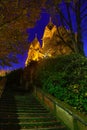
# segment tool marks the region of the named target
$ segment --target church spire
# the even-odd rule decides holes
[[[37,34],[36,32],[35,35],[34,41],[38,41]]]
[[[35,38],[37,38],[37,33],[35,33]]]
[[[50,15],[49,22],[50,23],[52,23],[52,19]]]
[[[52,22],[52,18],[50,16],[49,21],[49,22],[47,26],[50,30],[54,27],[54,24]]]

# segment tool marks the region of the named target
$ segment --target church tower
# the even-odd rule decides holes
[[[35,34],[35,37],[33,41],[31,42],[28,53],[28,56],[26,60],[25,65],[26,66],[32,61],[38,61],[39,59],[39,58],[43,57],[43,54],[41,52],[41,47],[37,37],[37,34]]]
[[[42,39],[42,43],[43,53],[48,55],[49,53],[49,47],[51,43],[52,45],[51,40],[52,39],[54,34],[57,30],[56,24],[55,26],[53,23],[51,18],[50,16],[49,22],[45,28],[44,33]]]
[[[52,57],[56,55],[62,55],[71,53],[73,51],[68,47],[70,46],[65,45],[62,41],[58,36],[59,35],[57,30],[57,26],[53,24],[51,17],[50,16],[49,22],[46,27],[45,26],[44,33],[42,39],[42,45],[41,47],[39,40],[38,42],[37,34],[36,34],[34,39],[31,43],[29,47],[28,56],[25,62],[25,66],[28,66],[31,61],[39,61],[41,59],[48,57]],[[71,40],[69,38],[68,36],[67,38],[66,30],[61,26],[59,27],[58,28],[58,29],[66,42]]]

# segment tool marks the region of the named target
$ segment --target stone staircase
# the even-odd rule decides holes
[[[14,92],[10,90],[5,90],[5,91],[2,96],[0,100],[0,130],[67,130],[67,129],[60,121],[56,120],[56,117],[51,114],[45,107],[41,105],[39,101],[31,94],[27,92],[26,93],[22,92]]]

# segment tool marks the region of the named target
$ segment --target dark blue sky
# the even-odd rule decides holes
[[[35,37],[35,33],[36,33],[38,38],[41,44],[41,41],[42,43],[41,38],[42,38],[45,26],[48,24],[50,17],[50,16],[44,9],[41,14],[41,16],[40,20],[37,21],[35,27],[33,28],[27,29],[28,35],[29,35],[28,40],[30,42],[32,42]],[[84,44],[83,45],[85,56],[87,56],[87,22],[87,18],[86,18],[82,21],[81,26],[83,28],[82,33],[82,40]],[[77,26],[75,12],[74,14],[73,10],[70,9],[70,13],[72,17],[71,16],[73,31],[76,32],[77,32]],[[61,25],[60,19],[58,15],[55,15],[52,19],[53,23],[57,25],[57,26]],[[61,4],[60,7],[61,8],[64,15],[67,20],[68,18],[66,7],[64,4]],[[68,30],[70,28],[66,25],[65,25]],[[57,19],[55,23],[55,20],[54,20],[56,16]],[[85,28],[86,31],[84,31],[84,29],[85,27],[86,29]]]
[[[41,39],[42,39],[43,34],[45,26],[47,25],[49,21],[50,15],[44,11],[42,11],[41,15],[40,20],[37,21],[34,28],[31,28],[27,29],[27,32],[29,36],[28,39],[29,42],[32,42],[35,37],[35,35],[36,33],[39,40],[40,43],[42,43]]]
[[[42,10],[41,16],[40,18],[36,23],[34,27],[35,28],[29,28],[26,30],[28,34],[29,38],[28,36],[28,41],[31,42],[32,42],[35,37],[35,35],[36,33],[39,40],[41,44],[41,41],[42,43],[41,38],[42,38],[45,26],[48,24],[50,16],[45,10]],[[19,64],[13,64],[13,67],[10,69],[14,69],[18,68],[23,67],[27,56],[27,54],[26,52],[23,56],[19,55],[18,56],[19,60]],[[83,45],[84,49],[84,52],[87,57],[87,28],[86,30],[86,31],[83,31],[82,29],[82,40],[84,43],[84,47]],[[70,8],[70,13],[72,17],[71,16],[72,20],[72,23],[74,32],[76,32],[77,28],[76,23],[76,18],[74,13]],[[61,23],[58,15],[55,15],[53,19],[52,19],[54,24],[59,25],[61,25]],[[61,8],[64,15],[67,20],[68,18],[66,8],[67,7],[63,4],[61,4],[60,8]],[[87,27],[87,18],[86,18],[82,21],[82,25],[81,26],[85,28],[86,27]],[[57,16],[57,20],[56,23],[54,22],[55,20],[54,21],[55,16]],[[68,28],[67,24],[66,26],[65,24],[66,28]],[[8,68],[7,66],[6,68]]]
[[[27,38],[28,42],[32,42],[35,37],[35,35],[36,33],[39,40],[40,43],[42,43],[42,39],[41,41],[42,38],[45,26],[48,24],[50,17],[50,16],[47,12],[43,11],[42,11],[40,19],[38,20],[33,28],[29,28],[26,30],[28,34],[28,40]],[[27,58],[27,53],[26,51],[24,55],[19,55],[17,56],[19,60],[19,63],[17,64],[12,64],[12,67],[8,67],[8,66],[2,69],[8,69],[6,70],[10,69],[11,70],[24,67],[26,58]]]

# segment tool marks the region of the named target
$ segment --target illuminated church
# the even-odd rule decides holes
[[[51,20],[51,17],[49,21],[49,22],[46,27],[45,26],[44,33],[42,39],[42,46],[40,43],[36,35],[34,39],[29,46],[29,49],[27,58],[25,62],[25,66],[26,66],[32,61],[39,61],[39,60],[44,58],[47,57],[51,57],[57,55],[66,54],[71,52],[71,49],[67,46],[65,46],[62,42],[61,44],[61,40],[57,37],[55,37],[59,34],[58,33],[56,25],[53,24]],[[62,28],[63,30],[63,27],[59,26],[61,27],[57,27],[60,29],[60,32]],[[58,42],[59,40],[59,44]]]
[[[26,66],[32,61],[37,61],[41,59],[42,59],[43,55],[42,50],[42,48],[39,41],[38,40],[36,35],[35,38],[31,43],[29,47],[28,56],[26,60],[25,65]]]

